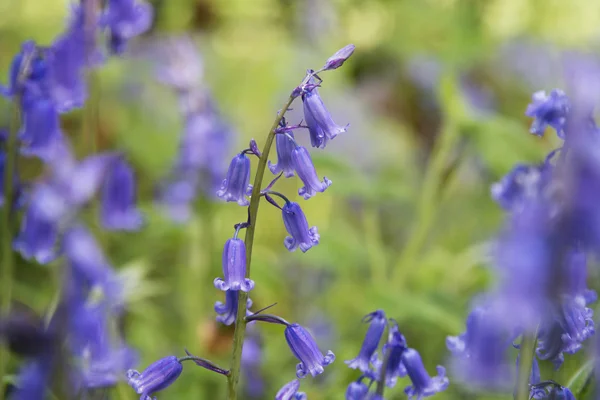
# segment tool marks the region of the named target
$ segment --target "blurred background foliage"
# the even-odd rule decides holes
[[[351,123],[350,129],[325,150],[312,151],[319,173],[333,180],[333,187],[302,205],[311,224],[318,226],[322,243],[305,254],[287,252],[282,244],[285,233],[279,211],[265,204],[261,205],[252,269],[257,288],[250,294],[257,309],[277,302],[272,312],[311,328],[322,350],[333,349],[338,359],[319,379],[305,379],[302,384],[310,399],[342,399],[347,384],[359,376],[342,362],[357,355],[365,330],[361,316],[378,308],[397,320],[411,347],[419,349],[429,370],[448,360],[444,337],[462,332],[470,300],[494,281],[488,269],[489,241],[501,225],[502,211],[490,199],[489,187],[516,163],[539,161],[557,144],[552,134],[542,139],[527,134],[529,121],[523,114],[532,91],[561,86],[562,68],[569,51],[595,51],[600,39],[600,1],[583,0],[155,0],[155,28],[132,46],[129,56],[111,60],[98,72],[99,128],[98,149],[123,148],[138,170],[141,203],[149,221],[144,231],[133,234],[100,234],[104,249],[129,286],[129,310],[124,325],[128,341],[141,352],[141,367],[166,354],[183,355],[183,348],[227,366],[233,330],[216,324],[212,305],[223,296],[212,285],[213,278],[221,275],[221,249],[236,223],[246,218],[246,210],[232,204],[222,204],[207,195],[196,202],[194,217],[182,225],[171,222],[153,202],[154,185],[166,175],[175,155],[183,124],[175,94],[155,80],[152,70],[164,60],[139,56],[146,45],[168,36],[191,35],[203,60],[196,81],[211,92],[223,116],[235,128],[231,156],[255,137],[261,146],[279,105],[302,77],[305,69],[319,67],[332,52],[350,42],[358,47],[352,59],[340,70],[325,74],[321,94],[338,123]],[[22,41],[30,38],[47,45],[63,29],[69,2],[65,0],[0,0],[0,69],[4,76]],[[257,398],[272,398],[278,387],[294,377],[295,363],[279,326],[259,326],[264,352],[259,372],[266,392]],[[48,308],[54,293],[48,268],[20,261],[15,299],[41,313]],[[186,368],[180,381],[158,396],[162,399],[210,399],[223,397],[225,380],[201,370]],[[62,123],[82,155],[87,151],[81,111],[67,115]],[[543,377],[565,384],[582,363],[582,356],[568,357],[559,374],[543,365]],[[479,398],[454,381],[450,389],[436,398]],[[296,179],[279,181],[278,190],[293,197],[299,183]],[[41,167],[30,160],[20,160],[22,174],[35,177]],[[403,398],[403,380],[388,394],[389,399]],[[296,124],[301,118],[300,102],[287,120]],[[120,399],[137,398],[129,388],[120,388]],[[8,104],[2,104],[0,121],[7,121]]]

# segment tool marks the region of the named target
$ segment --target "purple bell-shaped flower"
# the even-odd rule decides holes
[[[127,42],[134,37],[143,33],[149,29],[152,23],[153,14],[153,10],[150,4],[146,3],[139,3],[135,0],[109,0],[107,10],[103,20],[110,30],[110,48],[113,53],[120,54],[124,52]]]
[[[309,130],[312,147],[324,148],[329,140],[331,140],[339,134],[347,131],[348,125],[344,127],[337,125],[333,120],[330,113],[325,107],[316,87],[310,89],[306,89],[302,96],[305,120]]]
[[[308,199],[313,196],[318,192],[323,192],[333,183],[326,177],[324,177],[322,183],[319,179],[314,166],[310,155],[307,149],[302,146],[296,146],[291,155],[293,165],[300,179],[301,179],[305,186],[298,190],[298,194],[305,199]]]
[[[532,103],[528,106],[524,115],[535,118],[530,128],[530,132],[538,136],[543,136],[545,129],[548,125],[555,129],[557,134],[560,138],[564,138],[564,131],[568,113],[570,108],[570,104],[569,99],[564,92],[558,89],[553,89],[548,96],[545,91],[535,92],[532,97]]]
[[[274,400],[306,400],[307,396],[303,392],[299,392],[300,382],[298,379],[295,379],[284,385],[277,393]]]
[[[362,321],[370,323],[364,340],[358,356],[354,359],[345,361],[348,366],[353,369],[358,369],[362,372],[365,373],[369,372],[369,365],[371,358],[376,351],[379,345],[379,343],[387,325],[387,320],[385,314],[381,309],[366,315]]]
[[[223,272],[225,279],[217,278],[214,281],[215,287],[223,291],[233,290],[235,291],[240,290],[247,292],[253,289],[255,284],[253,280],[245,277],[246,273],[246,250],[244,241],[235,237],[226,241],[223,252],[222,261]]]
[[[103,187],[101,207],[101,220],[103,227],[109,230],[125,230],[132,231],[137,230],[143,225],[143,218],[140,212],[136,207],[136,190],[134,173],[131,167],[122,158],[118,158],[111,167],[108,172]]]
[[[218,315],[216,318],[217,321],[222,323],[227,326],[232,324],[236,321],[238,306],[238,297],[239,291],[233,290],[227,290],[225,293],[225,303],[217,301],[214,306],[214,310]],[[248,297],[247,304],[247,310],[252,306],[252,300]]]
[[[51,100],[47,98],[39,98],[32,96],[25,96],[22,102],[23,124],[19,133],[19,138],[22,142],[21,153],[25,156],[35,156],[46,162],[50,162],[55,158],[60,155],[60,148],[63,144],[64,139],[63,134],[60,128],[59,116],[55,107]]]
[[[290,236],[286,237],[284,241],[285,247],[290,251],[294,251],[299,247],[302,252],[306,252],[313,246],[318,244],[320,237],[316,226],[309,229],[308,223],[306,217],[303,212],[298,203],[292,202],[287,202],[282,208],[282,215],[285,227]]]
[[[141,395],[140,400],[152,400],[151,395],[168,387],[178,378],[182,371],[183,366],[176,356],[168,356],[157,361],[150,365],[141,373],[135,370],[131,370],[127,371],[128,384],[133,387],[136,392]]]
[[[418,352],[413,349],[409,348],[404,351],[402,358],[402,362],[406,368],[407,373],[411,380],[412,384],[405,389],[405,392],[411,400],[414,397],[419,398],[431,396],[446,389],[449,385],[449,381],[445,374],[445,368],[441,366],[437,367],[438,376],[431,378],[425,369],[421,358]]]
[[[293,354],[301,362],[297,365],[296,372],[297,378],[302,378],[309,373],[314,377],[322,373],[325,366],[331,364],[335,359],[335,355],[330,349],[324,357],[313,338],[307,330],[298,324],[289,324],[285,330],[285,338]]]
[[[46,264],[54,260],[57,256],[56,242],[58,237],[58,226],[54,221],[47,219],[36,203],[32,203],[28,208],[22,221],[21,230],[13,244],[13,248],[20,253],[26,259],[34,259],[41,264]]]
[[[292,158],[292,153],[296,147],[294,140],[293,132],[288,132],[285,134],[276,134],[276,147],[278,160],[276,164],[272,164],[269,160],[268,165],[271,172],[276,175],[282,172],[286,178],[293,177],[295,168]]]
[[[331,70],[336,69],[342,66],[345,61],[352,55],[355,49],[355,45],[349,44],[339,50],[330,57],[326,62],[322,69],[323,70]]]
[[[249,184],[250,178],[250,160],[244,153],[240,153],[233,158],[229,167],[226,177],[223,181],[220,190],[216,192],[218,197],[228,202],[236,202],[242,206],[248,206],[249,202],[245,195],[251,195],[252,185]]]
[[[345,400],[366,400],[369,391],[369,387],[363,382],[364,376],[361,376],[358,380],[353,382],[348,385],[345,396]]]

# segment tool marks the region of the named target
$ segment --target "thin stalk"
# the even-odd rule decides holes
[[[391,347],[386,354],[385,354],[383,362],[381,366],[379,379],[377,383],[376,390],[376,394],[380,396],[383,400],[383,396],[386,384],[386,378],[387,368],[389,361],[391,353]]]
[[[4,171],[4,203],[2,207],[1,234],[2,244],[2,259],[0,285],[1,285],[0,316],[7,316],[10,312],[12,296],[14,263],[15,261],[12,246],[13,239],[12,224],[13,220],[12,216],[13,208],[13,187],[14,183],[13,179],[16,171],[17,147],[17,134],[20,124],[20,110],[19,106],[20,100],[16,95],[12,104],[11,119],[9,133],[6,144],[6,157]],[[0,400],[4,400],[4,385],[2,384],[8,364],[10,354],[6,346],[0,346]]]
[[[528,400],[530,391],[529,382],[533,363],[536,340],[536,334],[528,334],[523,336],[523,339],[520,346],[518,373],[515,400]]]
[[[295,98],[290,96],[282,108],[269,130],[258,164],[256,174],[254,179],[249,208],[249,225],[246,230],[245,240],[246,252],[246,277],[250,277],[253,245],[261,193],[262,182],[270,150],[275,137],[275,130],[289,108]],[[245,315],[248,296],[247,292],[239,291],[238,309],[235,324],[235,329],[233,341],[233,352],[228,379],[228,400],[236,400],[238,393],[238,387],[241,363],[241,359],[246,327]]]

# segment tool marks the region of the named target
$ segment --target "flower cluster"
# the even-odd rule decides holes
[[[364,341],[357,357],[345,362],[349,367],[361,371],[361,376],[349,385],[346,392],[346,400],[354,400],[383,399],[384,387],[395,387],[398,378],[408,376],[413,384],[406,387],[405,391],[409,399],[428,397],[445,390],[449,386],[449,381],[445,374],[445,367],[437,366],[437,376],[431,377],[427,372],[418,351],[409,347],[395,320],[387,318],[383,310],[376,310],[363,318],[369,325]],[[387,339],[381,349],[381,357],[378,352],[378,348],[387,327],[388,332]],[[371,391],[372,383],[377,383],[376,390]]]
[[[136,205],[136,186],[134,173],[124,154],[112,152],[93,154],[82,160],[77,160],[60,125],[60,115],[84,106],[88,95],[86,76],[90,69],[100,66],[108,54],[121,53],[129,40],[150,28],[152,9],[148,4],[130,0],[112,0],[99,9],[94,1],[85,1],[73,6],[66,30],[48,48],[26,41],[12,62],[7,86],[0,87],[0,94],[12,101],[21,116],[17,147],[11,148],[3,135],[0,157],[4,184],[7,152],[16,152],[25,157],[38,157],[44,164],[48,172],[35,183],[25,186],[16,175],[12,179],[14,199],[2,199],[25,209],[20,230],[12,246],[26,259],[45,264],[63,256],[64,271],[60,273],[62,290],[56,310],[46,317],[50,322],[42,334],[52,337],[53,345],[31,355],[19,374],[14,399],[29,399],[44,398],[54,368],[61,370],[61,379],[69,382],[67,395],[115,385],[138,358],[113,328],[123,313],[124,295],[121,283],[90,231],[80,219],[81,212],[100,194],[100,225],[107,230],[139,230],[144,220]],[[110,38],[104,47],[98,38],[105,34]],[[68,368],[62,368],[65,356],[69,357]]]
[[[557,384],[540,381],[537,360],[550,360],[558,370],[564,361],[564,354],[575,354],[595,332],[592,309],[588,306],[597,299],[596,292],[587,288],[588,256],[598,254],[600,242],[597,229],[598,211],[592,204],[598,199],[599,167],[597,155],[600,131],[593,120],[591,97],[584,94],[590,90],[579,82],[574,88],[574,98],[569,98],[562,90],[554,90],[548,95],[542,91],[535,93],[525,115],[535,118],[530,132],[541,137],[548,126],[554,129],[563,144],[557,149],[552,151],[541,164],[533,165],[518,165],[490,189],[492,196],[507,213],[507,220],[493,248],[493,257],[500,280],[496,288],[477,301],[467,320],[467,331],[461,335],[447,338],[447,346],[453,355],[456,375],[470,385],[489,388],[508,389],[514,382],[514,371],[508,359],[514,343],[521,338],[520,352],[527,351],[534,352],[531,385],[531,398],[574,398],[570,391]],[[531,365],[518,366],[525,369],[521,373],[529,373]],[[528,341],[537,345],[530,349],[525,345]]]

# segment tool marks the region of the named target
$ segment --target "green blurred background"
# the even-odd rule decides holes
[[[342,362],[357,355],[366,327],[360,320],[363,315],[380,308],[398,322],[410,345],[420,351],[430,373],[448,360],[444,337],[462,332],[472,297],[494,282],[488,268],[487,247],[502,222],[502,212],[489,196],[489,187],[518,162],[538,161],[557,144],[552,134],[542,140],[528,134],[528,120],[523,114],[533,90],[560,88],[565,50],[594,51],[600,39],[600,1],[586,0],[155,0],[155,28],[132,45],[132,52],[167,36],[191,35],[204,65],[197,77],[198,86],[210,90],[224,118],[235,128],[231,157],[254,137],[261,146],[277,109],[302,78],[305,68],[319,68],[330,54],[347,43],[356,44],[356,54],[341,69],[323,74],[322,96],[339,124],[351,123],[350,129],[324,149],[311,151],[319,172],[334,181],[330,188],[309,201],[300,200],[310,224],[318,226],[322,243],[307,253],[288,253],[282,244],[285,233],[279,211],[265,203],[260,209],[252,269],[254,310],[277,302],[271,312],[311,328],[322,350],[333,349],[338,359],[317,379],[304,379],[301,386],[310,399],[342,399],[347,384],[359,376]],[[138,171],[141,203],[149,221],[145,230],[134,234],[99,233],[107,255],[130,285],[129,310],[124,322],[128,342],[141,352],[140,368],[167,354],[183,355],[183,349],[228,366],[233,328],[220,326],[214,320],[213,303],[224,296],[212,287],[213,278],[221,275],[220,259],[223,242],[233,234],[232,225],[247,218],[245,209],[204,197],[197,201],[193,218],[185,224],[172,223],[153,203],[154,185],[167,173],[174,159],[183,124],[174,92],[154,80],[153,69],[165,60],[128,56],[111,59],[97,74],[99,106],[99,149],[124,149]],[[11,59],[26,38],[48,45],[64,27],[69,1],[63,0],[0,0],[0,71],[6,76]],[[280,386],[294,378],[296,360],[286,346],[281,326],[259,325],[264,354],[258,372],[265,384],[263,398],[272,398]],[[161,399],[210,399],[223,397],[226,384],[222,377],[188,366],[178,382],[157,396]],[[43,313],[52,299],[54,288],[48,284],[49,268],[20,261],[15,299]],[[63,125],[82,155],[86,150],[81,111],[64,117]],[[569,356],[559,374],[543,365],[544,377],[565,383],[582,362],[580,357]],[[451,388],[436,398],[511,398],[510,394],[493,396],[472,393],[451,379]],[[297,178],[279,181],[277,189],[293,198],[299,184]],[[403,378],[385,398],[401,399],[408,380]],[[36,175],[40,166],[21,159],[23,174]],[[114,398],[135,399],[134,391],[126,387]],[[299,123],[301,103],[288,119]],[[7,120],[8,105],[3,103],[1,118]]]

